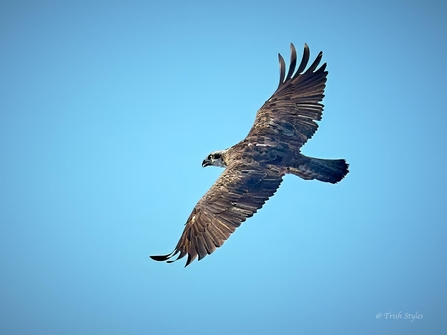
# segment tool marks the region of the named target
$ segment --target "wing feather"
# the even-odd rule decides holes
[[[259,210],[263,205],[276,191],[282,180],[282,175],[277,171],[266,169],[254,169],[239,165],[230,165],[205,195],[199,201],[193,210],[187,221],[183,232],[173,252],[167,255],[150,257],[155,260],[172,262],[171,258],[178,255],[175,261],[188,255],[186,266],[190,264],[195,258],[199,260],[212,253],[225,242],[240,224]]]
[[[304,48],[302,60],[298,69],[293,78],[294,79],[303,72],[305,68],[307,65],[310,55],[310,51],[308,46],[305,42],[304,47]]]
[[[297,58],[296,57],[296,50],[293,44],[291,42],[290,48],[291,46],[291,61],[286,79],[285,80],[285,81],[289,80],[292,76],[295,70]]]
[[[284,80],[285,74],[285,62],[283,58],[279,53],[278,56],[280,67],[280,78],[278,86],[278,88],[280,87]]]

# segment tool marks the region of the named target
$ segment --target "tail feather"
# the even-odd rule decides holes
[[[344,159],[321,159],[303,156],[305,159],[301,160],[295,165],[289,168],[289,172],[302,178],[306,180],[310,180],[315,179],[325,182],[333,183],[334,184],[342,180],[346,176],[349,171],[348,168],[349,166]]]

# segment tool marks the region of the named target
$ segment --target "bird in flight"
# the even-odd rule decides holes
[[[326,63],[318,67],[322,57],[322,51],[306,70],[310,54],[307,44],[305,44],[302,59],[296,71],[297,57],[295,46],[291,43],[291,60],[287,74],[284,60],[279,53],[280,77],[278,88],[257,112],[254,123],[246,138],[228,149],[211,152],[202,162],[202,166],[218,166],[226,169],[208,191],[198,202],[187,220],[184,230],[175,248],[170,254],[150,257],[157,261],[173,262],[187,255],[186,268],[197,256],[199,260],[212,253],[223,244],[241,223],[256,213],[277,190],[285,174],[292,174],[307,180],[315,179],[335,184],[343,179],[348,172],[348,165],[344,159],[322,159],[305,156],[300,151],[301,147],[311,138],[318,128],[316,121],[321,120],[323,108],[322,101],[327,78]],[[169,260],[177,255],[176,260]]]

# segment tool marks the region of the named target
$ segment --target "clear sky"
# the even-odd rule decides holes
[[[0,4],[0,334],[436,334],[445,334],[447,327],[447,255],[446,136],[447,112],[442,97],[446,95],[447,2],[443,1],[17,1],[2,0]],[[242,225],[216,253],[184,269],[184,260],[171,264],[153,262],[148,256],[172,251],[194,206],[223,170],[200,165],[209,152],[227,148],[247,136],[257,110],[276,88],[279,76],[277,52],[289,62],[289,42],[295,43],[300,58],[304,42],[309,45],[312,59],[321,50],[329,71],[323,118],[317,133],[302,150],[307,156],[348,159],[351,173],[336,186],[287,176],[277,193],[257,214]]]

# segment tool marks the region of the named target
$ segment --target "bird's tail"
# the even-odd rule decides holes
[[[298,162],[289,168],[289,172],[302,178],[306,180],[310,180],[315,179],[325,182],[333,183],[334,184],[342,180],[346,175],[349,172],[348,167],[349,166],[344,159],[320,159],[309,157],[302,155],[303,159]]]

